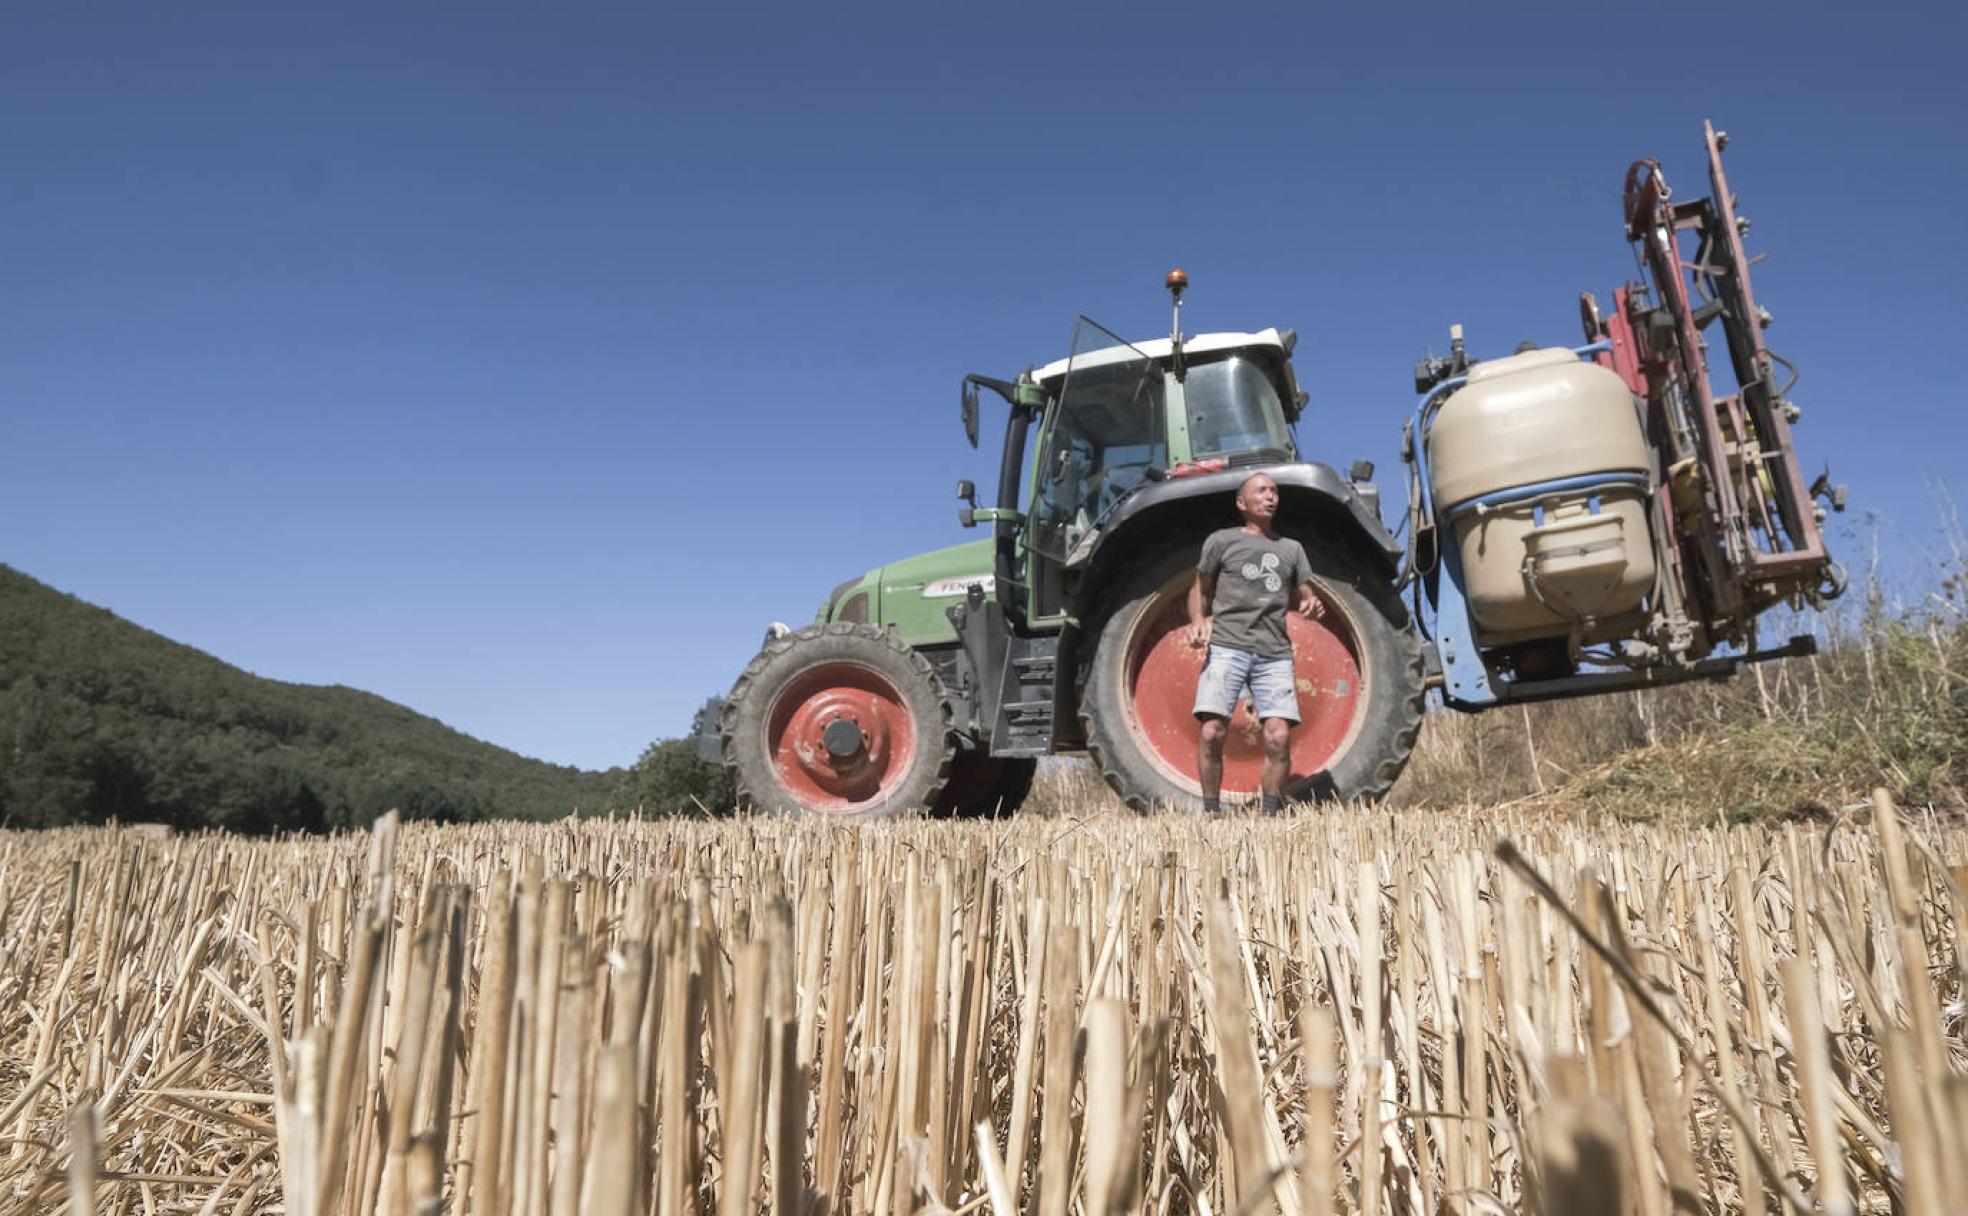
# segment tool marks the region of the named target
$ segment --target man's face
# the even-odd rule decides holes
[[[1246,480],[1239,490],[1235,503],[1245,522],[1269,528],[1275,518],[1278,502],[1278,489],[1274,480],[1266,474],[1257,474]]]

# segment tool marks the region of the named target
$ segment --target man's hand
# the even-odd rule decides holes
[[[1183,634],[1190,648],[1201,649],[1207,646],[1211,630],[1211,606],[1213,602],[1216,579],[1215,574],[1199,570],[1197,579],[1190,585],[1187,603],[1189,622]]]
[[[1327,608],[1310,584],[1302,584],[1298,589],[1295,611],[1310,619],[1325,620],[1327,613]]]

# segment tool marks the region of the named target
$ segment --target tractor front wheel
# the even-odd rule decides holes
[[[1407,626],[1407,613],[1391,586],[1344,554],[1301,536],[1325,614],[1309,619],[1294,613],[1288,618],[1301,720],[1292,733],[1287,796],[1302,801],[1383,797],[1406,764],[1420,726],[1424,685],[1421,646]],[[1159,805],[1195,806],[1201,794],[1197,761],[1199,725],[1192,712],[1197,680],[1207,654],[1185,641],[1186,602],[1200,545],[1192,542],[1148,559],[1127,579],[1093,634],[1096,640],[1081,702],[1081,715],[1090,751],[1108,784],[1136,811]],[[1263,758],[1262,729],[1247,698],[1234,709],[1226,740],[1221,793],[1226,804],[1257,798]]]
[[[835,623],[810,626],[769,640],[736,682],[720,719],[724,759],[733,775],[740,804],[762,811],[796,811],[850,819],[876,818],[936,804],[950,775],[953,753],[949,704],[932,666],[920,653],[885,632],[864,624]]]

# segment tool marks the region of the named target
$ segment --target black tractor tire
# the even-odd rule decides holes
[[[892,634],[865,624],[837,622],[810,626],[769,638],[735,683],[719,717],[723,759],[732,776],[739,806],[757,811],[808,813],[846,820],[875,819],[935,806],[950,775],[955,751],[950,706],[943,686],[927,658]],[[874,706],[889,736],[905,730],[910,741],[907,756],[887,755],[884,763],[872,763],[869,745],[840,763],[860,766],[849,770],[850,781],[843,781],[809,734],[832,709],[817,717],[802,708],[811,699],[839,693],[843,688]],[[803,761],[795,749],[803,743],[810,758]],[[821,782],[853,789],[829,792]],[[863,741],[875,737],[857,730]]]
[[[1345,551],[1300,535],[1312,570],[1311,582],[1329,612],[1336,612],[1352,637],[1363,693],[1349,735],[1319,774],[1296,774],[1285,795],[1293,801],[1377,800],[1385,796],[1408,762],[1422,721],[1425,674],[1421,644],[1411,628],[1407,610],[1389,581]],[[1138,628],[1169,610],[1170,596],[1187,596],[1203,538],[1195,537],[1144,557],[1119,583],[1087,633],[1096,641],[1084,666],[1080,716],[1090,753],[1105,782],[1134,810],[1197,806],[1200,789],[1191,777],[1173,778],[1168,766],[1151,759],[1130,700],[1129,650]]]
[[[959,752],[943,793],[932,814],[960,818],[1009,817],[1017,812],[1030,793],[1037,767],[1037,759],[1025,757],[993,757],[981,750]]]

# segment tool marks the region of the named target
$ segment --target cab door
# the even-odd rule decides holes
[[[1159,362],[1091,320],[1081,316],[1076,326],[1068,369],[1042,427],[1024,542],[1027,583],[1030,590],[1027,624],[1036,627],[1059,624],[1071,599],[1076,569],[1084,559],[1108,514],[1126,495],[1169,464],[1166,373]]]

